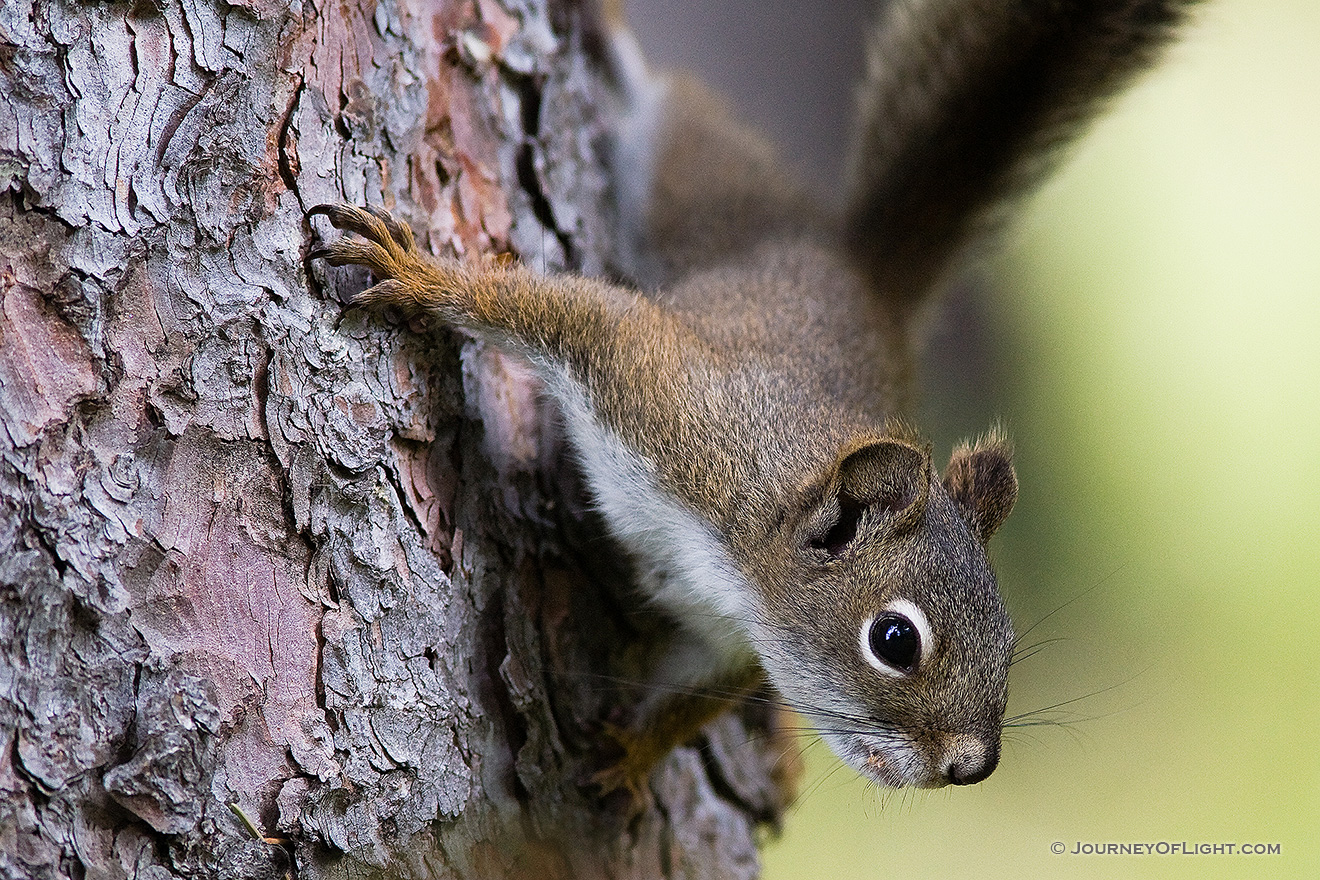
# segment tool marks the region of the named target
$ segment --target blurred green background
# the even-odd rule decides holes
[[[993,267],[985,313],[990,381],[963,403],[934,389],[928,407],[957,409],[936,419],[944,431],[977,431],[969,416],[1000,414],[1015,438],[1022,495],[994,550],[1001,581],[1019,631],[1046,617],[1026,641],[1058,640],[1013,670],[1010,715],[1083,697],[1049,716],[1072,724],[1008,732],[1000,770],[974,789],[902,794],[877,792],[837,766],[822,744],[811,745],[805,794],[764,856],[766,878],[1093,877],[1320,877],[1320,55],[1320,2],[1219,1],[1206,6],[1184,42],[1081,143],[1012,231]],[[1278,843],[1279,855],[1072,856],[1078,842]]]
[[[1048,717],[1068,724],[1008,731],[1001,768],[986,782],[968,789],[894,793],[869,788],[817,743],[809,746],[804,794],[765,853],[765,878],[1102,877],[1320,877],[1320,268],[1320,4],[1314,0],[1211,0],[1162,66],[1119,102],[1075,150],[1009,233],[1003,249],[939,327],[935,349],[963,346],[968,359],[951,367],[936,357],[926,406],[941,458],[957,436],[980,432],[994,415],[1002,417],[1016,442],[1021,499],[993,546],[1002,586],[1020,632],[1040,620],[1026,642],[1056,640],[1013,670],[1010,715],[1076,699]],[[1072,856],[1077,843],[1159,842],[1280,844],[1278,855]],[[807,57],[771,58],[771,66],[793,71],[822,57],[819,44],[808,43]],[[674,39],[671,33],[642,33],[649,50]],[[829,155],[811,174],[834,175]]]

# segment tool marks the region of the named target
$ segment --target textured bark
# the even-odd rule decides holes
[[[580,485],[526,369],[447,330],[407,327],[342,304],[365,277],[308,270],[306,207],[328,201],[383,204],[401,213],[434,251],[514,252],[535,267],[601,272],[608,241],[598,76],[583,53],[583,10],[536,0],[405,0],[317,5],[269,0],[139,0],[133,3],[9,0],[0,10],[0,875],[21,877],[324,876],[753,877],[756,833],[780,808],[768,748],[747,742],[758,719],[730,714],[658,769],[646,808],[632,816],[582,784],[598,761],[599,724],[636,694],[614,680],[640,678],[668,628],[635,607],[622,562],[584,503]],[[272,842],[254,838],[228,809],[235,803]]]

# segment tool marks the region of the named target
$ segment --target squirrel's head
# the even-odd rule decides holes
[[[934,477],[929,451],[905,439],[872,438],[844,448],[826,479],[814,485],[795,520],[781,534],[790,565],[776,576],[764,573],[776,595],[763,611],[766,631],[759,649],[771,677],[791,705],[811,718],[840,758],[870,778],[887,786],[933,787],[976,782],[988,776],[998,762],[1013,633],[986,554],[986,543],[1010,511],[1018,490],[1007,442],[995,434],[955,450],[942,481]]]

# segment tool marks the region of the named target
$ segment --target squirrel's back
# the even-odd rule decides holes
[[[912,366],[907,342],[863,273],[841,247],[834,220],[786,168],[774,147],[761,134],[738,120],[726,101],[688,73],[652,76],[644,70],[630,32],[618,31],[612,56],[628,107],[613,154],[619,189],[622,246],[619,268],[654,300],[684,317],[699,334],[720,348],[742,350],[788,378],[794,394],[811,396],[876,420],[901,411]]]

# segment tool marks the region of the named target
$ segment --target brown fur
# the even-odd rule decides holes
[[[634,235],[639,254],[633,273],[650,293],[577,276],[540,277],[521,266],[474,268],[417,254],[411,231],[381,212],[343,206],[317,206],[334,226],[358,234],[320,247],[313,256],[369,267],[379,281],[356,301],[428,312],[539,364],[570,413],[569,428],[612,529],[647,561],[654,580],[644,585],[711,648],[708,668],[685,672],[687,686],[756,680],[758,661],[788,703],[813,718],[846,761],[884,784],[937,785],[978,781],[997,765],[1012,634],[984,548],[1018,493],[1008,443],[997,433],[955,451],[941,481],[935,478],[929,450],[902,422],[910,376],[914,308],[993,208],[1034,178],[1044,156],[1156,52],[1187,4],[1176,0],[896,0],[877,29],[862,97],[853,194],[842,231],[786,175],[763,139],[733,120],[724,103],[687,76],[668,80],[657,117],[641,120],[654,143]],[[629,752],[610,782],[633,785],[657,757],[693,733],[722,700],[650,701],[632,733],[614,736]],[[900,662],[874,653],[900,651],[869,628],[880,618],[911,622],[920,650]],[[650,85],[624,82],[620,91],[643,96]],[[674,550],[656,543],[665,536],[692,543]],[[744,653],[720,645],[722,625]],[[673,583],[712,594],[674,592]]]

